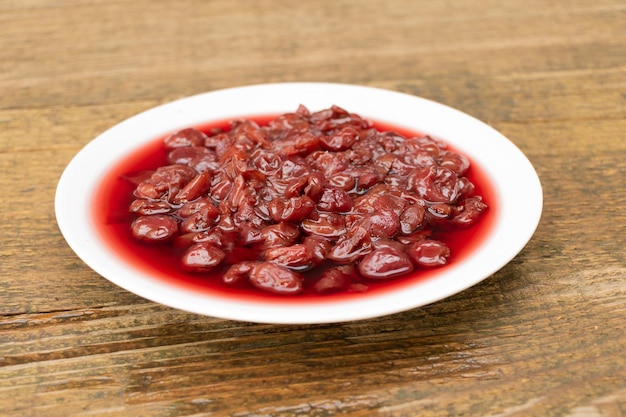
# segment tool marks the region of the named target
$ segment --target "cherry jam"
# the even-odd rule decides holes
[[[98,232],[109,247],[126,262],[146,274],[170,285],[203,293],[218,294],[226,298],[261,300],[274,299],[278,302],[305,302],[309,300],[318,300],[322,297],[334,300],[341,298],[364,297],[386,291],[395,291],[419,281],[435,278],[445,270],[446,266],[431,268],[415,268],[410,273],[390,279],[363,279],[361,285],[353,286],[349,290],[321,294],[314,290],[314,285],[305,285],[297,295],[288,295],[266,292],[248,284],[226,285],[223,279],[225,268],[204,272],[194,271],[181,267],[181,258],[187,249],[172,243],[162,244],[147,243],[134,238],[131,225],[138,215],[128,210],[135,199],[137,183],[158,168],[170,164],[171,157],[164,145],[165,136],[157,138],[140,147],[117,162],[101,179],[93,198],[93,217]],[[470,256],[485,240],[493,228],[498,209],[493,189],[482,168],[472,162],[464,175],[473,185],[472,195],[479,195],[489,208],[482,213],[479,221],[469,227],[437,228],[433,229],[433,237],[446,244],[450,252],[447,265],[455,264]],[[421,133],[374,121],[368,121],[370,127],[379,132],[393,132],[405,138],[422,137]],[[193,127],[199,131],[210,136],[218,132],[229,132],[232,128],[232,121],[217,121]],[[259,126],[267,126],[276,117],[272,116],[260,116],[247,119]],[[327,263],[304,273],[305,281],[317,279]],[[337,146],[330,142],[327,147]]]

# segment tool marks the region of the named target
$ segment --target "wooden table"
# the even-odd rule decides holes
[[[408,416],[626,416],[626,184],[626,3],[616,0],[578,0],[562,3],[544,0],[478,1],[259,1],[1,0],[0,5],[0,265],[0,416],[289,416],[293,415]],[[290,326],[244,323],[194,315],[149,302],[111,284],[84,265],[67,246],[56,225],[53,204],[56,182],[73,155],[95,136],[117,122],[163,102],[224,87],[283,81],[326,81],[376,86],[418,95],[450,105],[486,121],[511,139],[533,162],[545,188],[544,214],[534,238],[510,264],[478,285],[448,299],[400,314],[352,323]]]

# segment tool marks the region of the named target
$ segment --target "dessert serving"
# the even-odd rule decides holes
[[[268,323],[325,323],[364,319],[403,311],[440,300],[475,285],[500,269],[519,253],[534,233],[542,213],[542,192],[537,174],[525,155],[507,138],[483,122],[450,107],[412,95],[363,86],[317,83],[279,83],[232,88],[194,95],[151,108],[114,125],[85,145],[67,165],[56,188],[55,209],[58,226],[71,249],[94,271],[121,288],[153,301],[190,312],[228,319]]]
[[[233,120],[223,127],[214,127],[205,131],[192,127],[182,129],[165,137],[162,144],[167,163],[139,173],[128,173],[124,176],[135,185],[129,211],[135,214],[129,227],[135,239],[149,245],[166,245],[179,255],[181,269],[198,274],[209,273],[206,279],[221,279],[225,285],[243,286],[248,283],[259,290],[286,295],[300,294],[306,286],[320,294],[339,291],[366,291],[373,281],[392,279],[418,270],[442,266],[448,263],[451,248],[437,236],[442,230],[453,238],[455,229],[467,228],[478,222],[487,205],[466,174],[470,168],[469,158],[449,149],[445,143],[425,135],[406,137],[395,131],[378,128],[373,122],[337,106],[312,112],[301,104],[294,112],[280,115],[259,123],[249,119]]]

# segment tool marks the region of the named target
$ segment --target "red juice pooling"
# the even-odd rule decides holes
[[[145,179],[157,168],[168,164],[168,153],[163,145],[165,137],[161,137],[143,146],[124,158],[104,177],[94,195],[93,213],[97,230],[112,250],[134,267],[150,276],[174,286],[240,299],[273,299],[277,301],[299,302],[323,297],[334,300],[340,298],[361,297],[391,290],[396,290],[415,282],[435,277],[446,266],[433,268],[416,268],[407,274],[385,279],[359,278],[357,284],[343,290],[330,293],[318,294],[308,282],[314,281],[330,264],[327,260],[308,272],[302,272],[305,284],[299,294],[292,296],[280,295],[260,290],[255,286],[239,282],[234,285],[228,285],[223,282],[224,267],[206,272],[189,272],[181,268],[181,258],[188,248],[170,244],[156,244],[137,241],[131,233],[131,224],[138,214],[129,212],[129,207],[136,198],[133,193],[138,183]],[[448,263],[452,264],[470,255],[484,240],[493,226],[496,208],[494,192],[485,175],[478,166],[472,165],[464,175],[474,186],[473,195],[480,195],[490,208],[481,214],[480,221],[470,227],[447,230],[434,229],[433,236],[444,241],[450,252]],[[407,138],[424,136],[414,132],[382,123],[370,122],[377,132],[396,132]],[[207,133],[230,130],[230,121],[219,121],[196,126],[198,130]],[[248,117],[260,126],[267,126],[275,116]],[[235,257],[240,251],[247,257],[246,247],[235,248]],[[397,253],[395,249],[385,249],[386,258]],[[264,275],[274,273],[266,268],[262,271]],[[327,147],[338,146],[330,142]],[[274,257],[281,260],[280,253]],[[393,242],[383,246],[394,246]],[[367,262],[364,258],[360,258],[362,263]],[[271,256],[266,251],[263,256]]]

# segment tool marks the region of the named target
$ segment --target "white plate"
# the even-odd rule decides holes
[[[528,160],[516,146],[493,128],[466,114],[441,104],[406,94],[361,86],[319,83],[281,83],[233,88],[196,95],[154,108],[130,118],[111,128],[93,140],[79,152],[66,168],[58,184],[55,206],[58,225],[68,243],[78,256],[95,271],[117,285],[140,296],[178,309],[221,318],[264,323],[318,323],[339,322],[369,318],[399,312],[431,303],[461,291],[483,280],[501,268],[522,250],[536,230],[542,211],[542,190],[537,174]],[[293,298],[246,298],[206,291],[199,291],[158,278],[120,256],[99,233],[92,214],[94,192],[103,177],[119,159],[147,143],[181,128],[250,115],[276,114],[295,111],[300,103],[314,112],[335,104],[367,118],[426,133],[442,139],[469,158],[487,177],[493,188],[489,232],[468,255],[432,273],[429,277],[383,291],[374,291],[348,297],[342,296],[317,297],[299,301]]]

